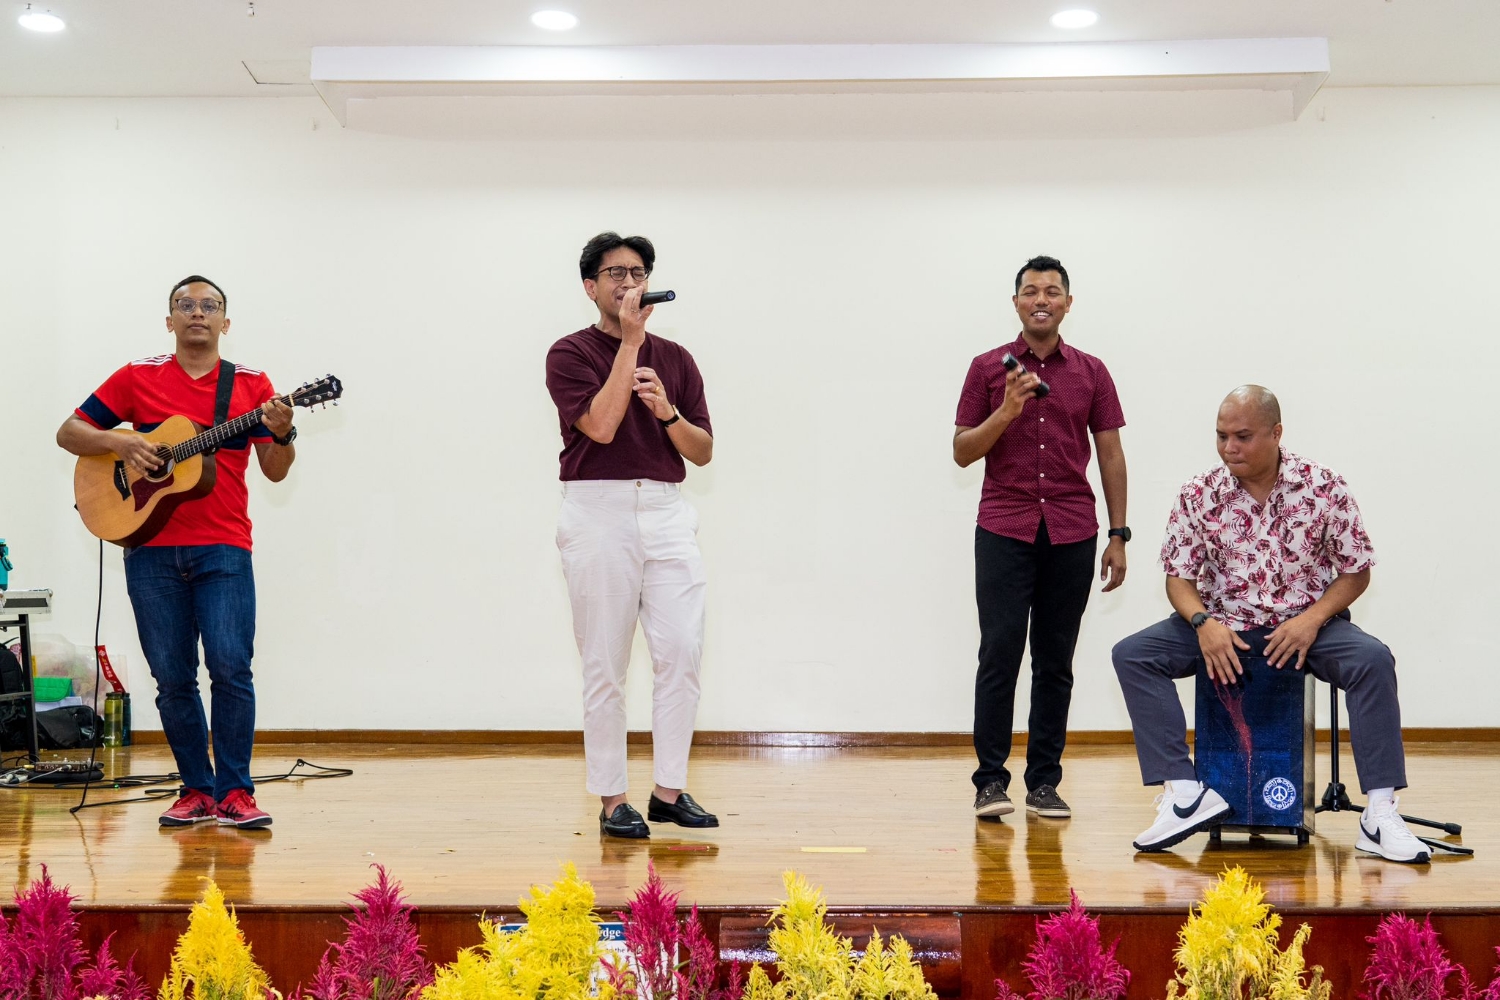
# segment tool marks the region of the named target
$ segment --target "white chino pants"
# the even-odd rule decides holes
[[[699,678],[704,631],[706,576],[696,540],[698,513],[681,495],[677,484],[646,480],[566,481],[556,538],[571,599],[575,636],[583,662],[584,734],[588,792],[605,797],[627,791],[625,681],[637,619],[643,629],[654,667],[652,726],[655,782],[665,788],[686,788],[688,760],[700,690]]]

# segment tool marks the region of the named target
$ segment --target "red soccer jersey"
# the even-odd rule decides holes
[[[218,367],[194,380],[171,354],[133,361],[116,371],[75,411],[77,415],[99,429],[109,429],[128,421],[139,431],[148,432],[172,416],[182,414],[205,428],[213,424],[219,374]],[[217,470],[215,486],[209,494],[178,506],[163,529],[147,542],[147,546],[231,545],[248,550],[252,548],[246,476],[251,441],[270,441],[270,433],[259,423],[251,431],[223,443],[215,455]],[[263,372],[236,365],[228,418],[248,412],[275,396],[271,381]]]

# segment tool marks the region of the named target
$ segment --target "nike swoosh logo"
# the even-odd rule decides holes
[[[1173,812],[1180,818],[1187,819],[1196,812],[1209,789],[1205,788],[1200,791],[1198,798],[1186,809],[1179,805],[1173,804]]]
[[[1377,844],[1381,842],[1380,832],[1379,828],[1373,833],[1363,826],[1362,821],[1360,825],[1362,833],[1370,840]]]

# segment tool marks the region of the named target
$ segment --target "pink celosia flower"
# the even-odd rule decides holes
[[[1362,995],[1367,1000],[1446,1000],[1446,981],[1458,968],[1447,956],[1428,917],[1421,926],[1404,914],[1392,913],[1381,922],[1374,935],[1366,940],[1375,947],[1363,978],[1368,990]]]
[[[1119,1000],[1124,997],[1131,975],[1115,958],[1118,940],[1106,949],[1102,946],[1097,919],[1088,915],[1075,892],[1070,892],[1071,901],[1069,909],[1037,922],[1037,938],[1022,967],[1032,987],[1028,1000]],[[1020,996],[1002,980],[996,980],[996,1000],[1021,1000]]]
[[[433,972],[410,916],[415,908],[403,902],[401,883],[391,881],[385,868],[377,863],[377,881],[355,894],[354,914],[344,920],[349,931],[344,942],[331,944],[324,954],[307,995],[315,1000],[407,1000],[433,982]]]
[[[52,882],[47,868],[43,865],[41,878],[15,894],[16,914],[14,924],[7,928],[0,918],[0,951],[8,956],[0,966],[0,997],[22,997],[34,1000],[75,1000],[78,994],[73,972],[84,961],[85,953],[78,939],[78,927],[71,909],[72,896],[69,890]]]

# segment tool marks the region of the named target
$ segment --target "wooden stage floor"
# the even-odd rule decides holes
[[[284,772],[297,759],[354,769],[353,777],[262,785],[257,799],[276,819],[269,830],[244,832],[210,825],[163,831],[155,821],[162,804],[140,802],[68,813],[79,793],[45,788],[0,789],[0,866],[6,891],[39,875],[42,863],[88,907],[181,907],[201,894],[203,876],[212,876],[236,906],[337,907],[371,878],[370,864],[383,863],[420,907],[508,910],[529,884],[553,880],[562,861],[572,861],[595,886],[601,908],[617,908],[644,879],[649,859],[688,905],[769,908],[781,895],[780,872],[795,868],[824,890],[834,908],[927,910],[1058,907],[1073,887],[1091,909],[1185,911],[1225,865],[1241,864],[1262,882],[1278,907],[1305,910],[1500,910],[1500,799],[1493,794],[1500,744],[1417,744],[1409,747],[1410,789],[1402,795],[1402,811],[1461,822],[1476,858],[1440,854],[1430,866],[1408,868],[1355,851],[1356,814],[1321,815],[1312,845],[1299,849],[1283,837],[1256,843],[1229,837],[1216,849],[1201,835],[1168,854],[1137,855],[1129,843],[1152,819],[1152,790],[1142,788],[1131,747],[1088,747],[1069,750],[1063,792],[1076,811],[1073,821],[1039,820],[1018,812],[1001,823],[977,823],[971,815],[970,752],[960,748],[828,749],[696,748],[690,791],[722,819],[719,830],[697,832],[659,825],[649,843],[602,839],[597,830],[598,801],[584,793],[581,747],[274,745],[256,751],[255,774]],[[145,746],[104,754],[111,773],[161,773],[173,766],[165,746]],[[642,810],[650,785],[649,749],[632,747],[631,774]],[[1320,794],[1328,772],[1325,749],[1318,768]],[[134,794],[95,790],[91,801]],[[1345,760],[1344,777],[1355,788],[1353,762]]]

